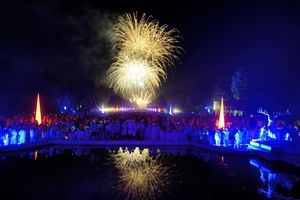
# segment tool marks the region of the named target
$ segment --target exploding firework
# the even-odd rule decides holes
[[[168,26],[164,25],[160,26],[158,21],[154,20],[150,17],[147,18],[145,14],[139,19],[136,13],[132,14],[125,14],[119,18],[113,29],[111,37],[112,49],[114,54],[113,63],[108,71],[108,80],[111,87],[118,93],[129,100],[136,99],[135,103],[147,106],[146,100],[141,104],[141,93],[151,94],[152,99],[155,96],[157,89],[161,86],[162,82],[166,80],[167,76],[167,66],[174,66],[174,60],[176,60],[181,50],[179,46],[178,33],[175,29],[168,30]]]
[[[161,160],[159,156],[155,158],[151,157],[149,153],[149,149],[143,149],[142,152],[139,148],[135,148],[133,152],[128,151],[128,148],[124,152],[121,147],[116,154],[113,153],[111,154],[112,160],[119,172],[119,183],[117,187],[127,199],[154,199],[162,194],[168,187],[171,183],[170,178],[170,173],[171,169]]]
[[[147,106],[151,101],[153,96],[153,94],[147,91],[145,92],[141,92],[140,95],[132,95],[132,99],[131,97],[130,101],[136,103],[138,107],[143,108]]]
[[[158,20],[152,20],[150,16],[148,19],[144,13],[139,20],[136,13],[132,14],[127,13],[120,17],[119,18],[117,23],[114,27],[112,35],[112,48],[114,52],[125,52],[129,55],[135,56],[146,60],[155,63],[159,67],[165,68],[170,65],[173,65],[174,59],[177,59],[177,55],[180,53],[179,40],[178,31],[175,29],[168,30],[168,26],[164,25],[160,26]]]
[[[155,94],[156,89],[161,85],[161,79],[165,80],[166,73],[163,69],[156,67],[149,62],[145,60],[141,59],[137,59],[131,58],[125,54],[122,56],[118,57],[118,61],[114,62],[108,71],[109,76],[108,77],[109,82],[116,92],[120,93],[123,97],[128,98],[132,97],[132,95],[139,94],[143,91],[147,91]]]

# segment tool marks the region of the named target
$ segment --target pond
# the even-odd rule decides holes
[[[2,154],[0,162],[0,194],[7,199],[29,199],[33,200],[42,199],[128,199],[272,199],[283,199],[287,198],[294,199],[300,198],[300,176],[297,168],[280,163],[271,163],[252,157],[216,154],[192,149],[164,148],[154,148],[148,149],[141,147],[137,149],[130,147],[128,149],[116,147],[96,148],[49,146],[45,148],[11,154]]]

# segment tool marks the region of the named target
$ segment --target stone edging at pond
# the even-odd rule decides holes
[[[182,142],[180,141],[177,142],[173,141],[144,141],[122,140],[98,141],[78,141],[56,140],[43,141],[32,143],[19,145],[9,146],[0,147],[0,153],[3,154],[7,153],[33,149],[42,147],[50,145],[69,146],[90,147],[96,147],[94,148],[103,147],[119,146],[126,147],[173,147],[177,147],[192,148],[201,151],[206,151],[214,153],[223,154],[239,155],[252,156],[256,156],[267,160],[274,161],[280,161],[294,165],[300,167],[300,155],[277,154],[270,152],[266,152],[253,149],[250,149],[246,147],[240,148],[235,148],[209,145],[201,144],[189,141]]]

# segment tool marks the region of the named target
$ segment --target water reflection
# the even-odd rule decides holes
[[[172,183],[172,169],[164,158],[160,152],[160,148],[156,152],[157,156],[151,156],[148,148],[141,150],[137,147],[132,151],[129,151],[126,147],[124,151],[121,146],[117,152],[111,151],[110,155],[112,159],[111,161],[117,169],[119,174],[117,188],[122,194],[126,199],[156,199],[157,197],[161,197],[162,194],[168,190],[168,188]]]
[[[0,153],[1,160],[5,160],[7,156],[18,156],[18,155],[22,158],[27,157],[34,160],[38,160],[40,158],[48,158],[60,155],[67,151],[72,155],[79,156],[91,156],[91,150],[94,149],[105,150],[109,151],[113,149],[118,152],[119,147],[111,146],[101,147],[97,148],[93,147],[77,147],[55,146],[50,146],[46,148],[42,148],[34,150],[25,150],[21,152],[15,151],[17,152],[4,152]],[[203,161],[208,162],[210,159],[211,154],[210,153],[192,149],[184,147],[153,147],[149,150],[149,154],[154,157],[162,154],[167,155],[180,156],[184,156],[189,155],[194,156]],[[134,151],[134,148],[128,147],[129,151]],[[147,147],[143,149],[148,149]],[[125,150],[125,147],[122,148]]]
[[[103,148],[72,146],[65,147],[61,146],[48,146],[43,148],[26,151],[2,154],[1,159],[7,159],[7,162],[1,161],[0,165],[5,173],[15,173],[16,169],[4,166],[19,166],[19,163],[24,163],[31,170],[39,168],[36,175],[38,181],[40,176],[46,177],[44,180],[52,180],[55,185],[57,177],[64,177],[67,180],[65,185],[70,186],[69,191],[75,191],[73,187],[75,181],[78,188],[93,188],[89,191],[77,192],[82,190],[76,190],[76,194],[86,194],[113,195],[106,199],[160,199],[164,198],[169,199],[194,199],[193,195],[206,199],[225,199],[236,192],[235,199],[241,199],[245,195],[249,195],[247,199],[273,198],[277,199],[294,198],[299,194],[300,179],[297,172],[293,173],[290,169],[284,168],[275,168],[273,163],[270,165],[257,159],[251,159],[249,164],[249,160],[247,156],[235,156],[215,154],[195,149],[180,147],[171,148],[170,146],[162,147],[153,147],[149,149],[143,147],[135,148],[131,146],[119,148],[118,146]],[[57,176],[47,177],[47,173],[52,175],[55,171],[59,172]],[[265,196],[261,195],[256,192],[257,188]],[[29,178],[28,183],[31,183],[31,178]]]
[[[157,199],[168,198],[173,199],[174,195],[183,183],[182,181],[184,176],[182,169],[175,166],[182,164],[179,162],[188,162],[191,158],[194,162],[196,157],[205,162],[209,162],[211,157],[210,153],[189,148],[179,147],[152,147],[151,149],[145,148],[134,148],[130,146],[127,148],[122,148],[109,146],[105,148],[64,146],[49,146],[43,148],[27,151],[7,153],[0,158],[6,159],[10,157],[20,157],[22,161],[25,158],[27,164],[32,164],[27,160],[30,159],[34,165],[40,167],[41,171],[46,170],[45,164],[50,163],[54,166],[58,165],[69,166],[68,162],[73,163],[80,163],[81,166],[88,166],[89,170],[85,173],[95,173],[96,176],[100,176],[104,173],[103,177],[107,178],[106,184],[108,189],[112,189],[115,193],[114,195],[119,195],[121,199]],[[226,165],[224,156],[221,160],[222,165]],[[99,183],[104,179],[99,179],[94,182]],[[109,157],[109,163],[106,162]],[[71,164],[70,167],[74,168]]]
[[[267,162],[261,161],[257,159],[250,159],[250,164],[258,168],[260,173],[260,180],[262,183],[262,187],[258,189],[259,192],[263,194],[268,198],[279,199],[293,198],[291,193],[291,189],[292,191],[294,185],[300,181],[300,177],[299,176],[295,174],[291,174],[284,171],[280,171],[276,169],[273,168],[272,165],[268,164]]]

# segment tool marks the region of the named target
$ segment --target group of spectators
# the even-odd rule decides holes
[[[284,119],[276,119],[270,127],[267,120],[259,116],[227,116],[225,120],[227,122],[225,127],[221,129],[217,129],[217,120],[218,116],[213,114],[197,115],[185,114],[169,115],[160,113],[144,112],[129,112],[127,113],[97,114],[72,115],[68,114],[52,114],[45,116],[41,125],[38,125],[34,118],[29,116],[15,116],[11,118],[0,117],[0,146],[15,145],[40,141],[53,140],[83,140],[87,141],[92,140],[141,140],[164,141],[192,141],[204,144],[239,148],[247,145],[252,139],[269,140],[299,141],[299,121],[290,122]]]

